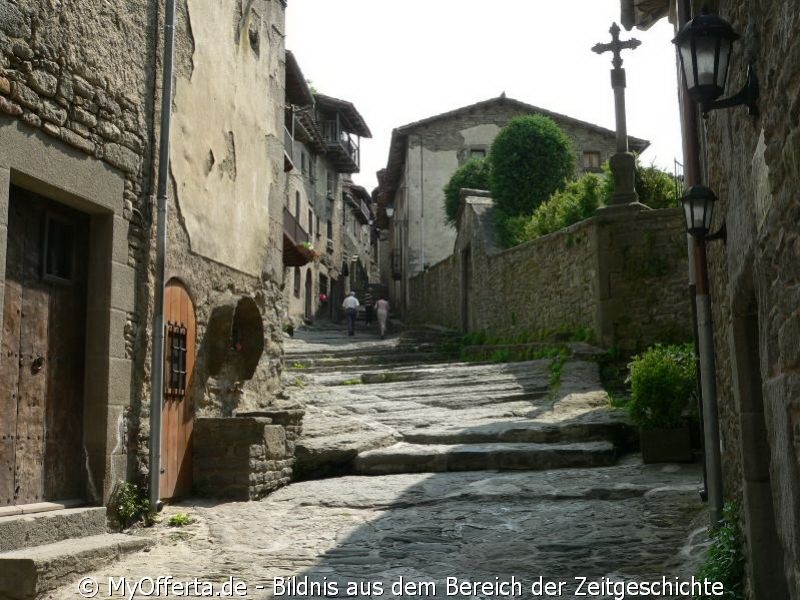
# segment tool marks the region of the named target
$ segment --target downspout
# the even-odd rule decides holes
[[[164,305],[165,259],[167,240],[167,194],[170,158],[169,152],[173,83],[174,34],[175,24],[175,0],[166,0],[164,31],[164,60],[162,86],[160,136],[158,163],[156,253],[154,297],[154,312],[152,332],[153,346],[151,376],[150,447],[150,502],[152,507],[159,510],[163,505],[160,500],[160,492],[162,417],[164,382]]]
[[[421,202],[420,215],[420,238],[422,271],[424,274],[425,268],[425,202],[424,179],[424,149],[421,135],[417,136],[420,148],[420,198]]]

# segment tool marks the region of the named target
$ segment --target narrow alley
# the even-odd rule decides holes
[[[502,364],[447,362],[447,336],[432,330],[410,331],[380,342],[371,332],[348,338],[339,329],[299,330],[287,344],[287,390],[306,404],[305,431],[297,449],[298,467],[306,478],[259,501],[222,503],[194,500],[167,507],[159,525],[141,533],[158,541],[158,545],[88,575],[100,583],[99,597],[109,597],[108,578],[126,578],[129,585],[144,578],[171,575],[177,581],[245,582],[250,598],[346,596],[346,582],[380,582],[389,597],[391,582],[434,582],[437,591],[405,594],[410,597],[446,597],[446,577],[473,581],[520,580],[529,585],[539,577],[568,583],[559,597],[574,599],[578,578],[645,581],[659,578],[691,577],[704,550],[705,526],[697,493],[701,478],[699,465],[643,465],[638,455],[624,452],[630,432],[620,412],[610,408],[589,345],[578,344],[562,369],[559,384],[551,386],[551,359]],[[273,588],[274,578],[293,576],[300,582],[334,583],[339,591],[307,594],[302,588]],[[197,521],[180,529],[166,527],[166,516],[183,512]],[[74,580],[47,595],[51,600],[79,597]],[[503,594],[467,594],[474,597],[499,597]],[[366,587],[353,597],[370,597]]]

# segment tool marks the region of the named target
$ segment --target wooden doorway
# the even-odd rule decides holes
[[[172,279],[166,284],[164,297],[165,323],[165,346],[164,399],[162,417],[162,453],[160,483],[160,495],[163,500],[177,499],[190,493],[192,484],[192,439],[194,412],[193,400],[190,393],[196,352],[196,326],[194,305],[184,285],[178,279]]]
[[[0,505],[26,504],[47,501],[86,498],[83,438],[85,345],[89,216],[12,185],[10,191],[2,340],[0,347]]]

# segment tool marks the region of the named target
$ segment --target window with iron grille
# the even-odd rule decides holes
[[[166,395],[175,398],[181,398],[186,395],[187,363],[187,328],[182,324],[169,321],[166,326],[166,359],[167,375],[165,379]]]

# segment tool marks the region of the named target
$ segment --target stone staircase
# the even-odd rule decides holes
[[[37,598],[44,593],[61,585],[67,580],[117,559],[124,554],[144,549],[152,543],[147,539],[131,535],[107,533],[106,507],[72,507],[68,504],[43,503],[19,508],[11,506],[0,510],[9,516],[0,516],[0,600],[28,600]]]
[[[490,470],[543,470],[613,465],[635,438],[623,412],[612,408],[600,382],[597,364],[580,353],[572,357],[563,365],[559,386],[550,387],[552,360],[546,359],[504,364],[473,364],[454,362],[443,349],[455,334],[426,329],[408,331],[392,339],[380,340],[365,334],[364,340],[349,340],[340,332],[302,331],[286,345],[287,387],[292,397],[306,403],[304,434],[297,444],[297,471],[306,478],[342,474],[378,475],[423,472]]]

